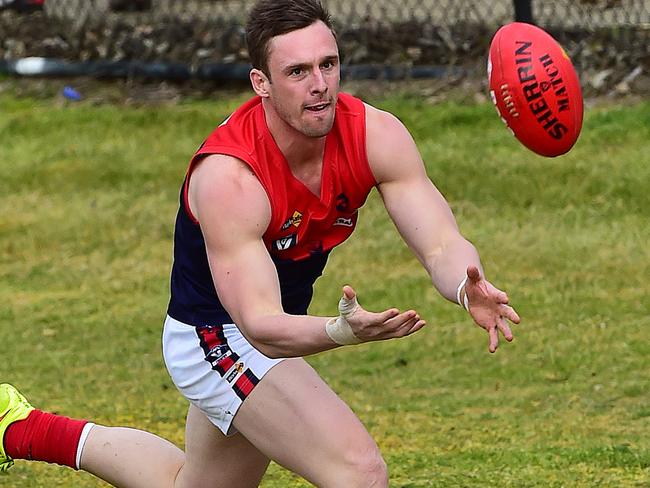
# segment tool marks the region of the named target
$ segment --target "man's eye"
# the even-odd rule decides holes
[[[290,74],[293,76],[297,76],[301,74],[302,74],[303,71],[302,68],[295,68],[291,70]]]

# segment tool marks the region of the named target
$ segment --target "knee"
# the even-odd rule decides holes
[[[387,466],[378,448],[374,445],[359,449],[348,449],[345,456],[345,464],[348,469],[349,475],[349,483],[344,486],[363,488],[384,488],[388,486],[388,471]]]

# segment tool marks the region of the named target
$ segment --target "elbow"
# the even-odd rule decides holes
[[[249,340],[249,342],[254,348],[260,352],[265,356],[271,359],[276,359],[285,358],[289,356],[283,349],[272,343],[251,337]]]
[[[266,344],[262,344],[259,346],[254,344],[255,348],[267,357],[271,359],[280,359],[288,357],[288,355],[283,353],[280,349]]]
[[[253,347],[266,356],[272,359],[277,359],[287,357],[286,351],[281,348],[270,332],[269,327],[249,321],[247,321],[239,328],[244,336]]]

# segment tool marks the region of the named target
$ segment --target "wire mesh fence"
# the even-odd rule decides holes
[[[36,56],[79,62],[100,61],[130,61],[142,63],[181,63],[189,66],[192,73],[200,72],[205,63],[247,64],[243,23],[254,0],[0,0],[0,51],[0,58],[7,60]],[[457,67],[482,66],[492,35],[499,26],[515,20],[515,0],[321,0],[332,14],[339,37],[343,60],[346,65],[379,65],[392,67],[435,66]],[[579,70],[612,69],[623,71],[641,68],[650,72],[650,0],[530,0],[535,23],[548,30],[563,43]]]
[[[342,26],[370,21],[390,23],[416,20],[445,25],[457,22],[472,22],[496,25],[513,19],[513,0],[404,0],[397,2],[393,0],[323,0],[323,4],[329,9],[338,23]],[[222,23],[242,23],[253,0],[44,0],[44,9],[50,17],[64,19],[70,22],[82,23],[90,21],[104,21],[110,12],[118,12],[122,15],[138,15],[156,18],[169,17],[181,20],[210,20]],[[535,20],[541,25],[599,27],[625,25],[641,25],[650,26],[650,0],[555,0],[555,1],[532,1]]]

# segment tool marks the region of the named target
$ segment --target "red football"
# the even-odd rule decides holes
[[[530,24],[515,22],[499,28],[491,42],[488,64],[488,76],[491,97],[501,118],[521,143],[534,152],[543,156],[554,157],[566,153],[573,147],[581,131],[583,116],[583,102],[580,84],[577,74],[568,56],[556,40],[542,29]]]

